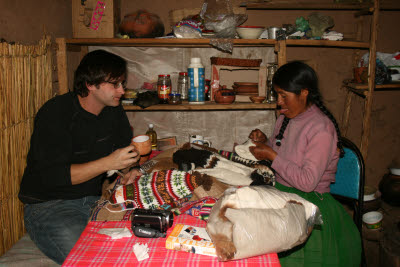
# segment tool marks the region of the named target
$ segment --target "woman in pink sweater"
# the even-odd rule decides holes
[[[280,115],[277,120],[272,137],[268,140],[264,133],[257,129],[251,132],[249,138],[253,140],[255,146],[249,149],[258,160],[270,160],[275,171],[277,182],[276,186],[279,190],[297,194],[318,206],[321,212],[324,224],[318,229],[314,228],[308,240],[303,244],[279,255],[282,266],[359,266],[361,261],[361,241],[359,232],[352,220],[341,205],[330,194],[330,183],[334,182],[338,159],[344,152],[339,138],[340,134],[336,120],[323,104],[319,90],[317,76],[314,70],[306,64],[299,62],[291,62],[280,67],[273,78],[273,86],[278,95],[278,106],[280,106]]]

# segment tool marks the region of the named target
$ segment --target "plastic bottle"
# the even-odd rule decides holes
[[[148,131],[147,129],[146,136],[147,134],[150,138],[152,145],[152,150],[157,150],[157,134],[155,130],[154,129],[153,130],[154,126],[153,124],[149,124],[148,127]]]
[[[189,84],[188,96],[188,100],[190,104],[201,104],[205,103],[205,69],[204,67],[201,63],[201,59],[199,58],[191,58],[191,62],[188,68]]]

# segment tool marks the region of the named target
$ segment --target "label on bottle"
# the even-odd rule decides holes
[[[161,99],[168,99],[168,95],[170,94],[171,88],[170,86],[166,85],[159,85],[158,88],[158,97]]]

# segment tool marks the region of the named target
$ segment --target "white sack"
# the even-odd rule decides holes
[[[304,242],[307,238],[311,231],[313,223],[321,221],[319,210],[317,206],[295,194],[283,192],[269,186],[250,186],[237,189],[227,190],[222,198],[214,205],[210,214],[207,226],[207,231],[216,247],[218,259],[222,261],[245,258],[273,252],[280,252],[291,248]]]

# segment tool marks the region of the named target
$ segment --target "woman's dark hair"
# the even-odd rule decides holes
[[[111,81],[117,81],[121,77],[126,77],[127,71],[127,64],[125,60],[119,56],[104,50],[96,50],[86,54],[81,61],[78,67],[75,72],[74,79],[73,91],[76,95],[80,95],[82,97],[86,97],[89,92],[87,85],[95,85],[97,88],[102,82]]]
[[[308,89],[307,104],[314,104],[331,120],[335,127],[337,133],[338,139],[337,147],[339,148],[341,158],[344,154],[339,127],[336,120],[330,111],[324,106],[318,85],[318,77],[314,70],[308,65],[299,61],[294,61],[281,66],[274,75],[272,84],[288,92],[295,93],[296,95],[300,95],[302,89]],[[284,124],[283,122],[279,133],[275,138],[280,141],[283,137],[283,134],[289,121],[285,116]]]

